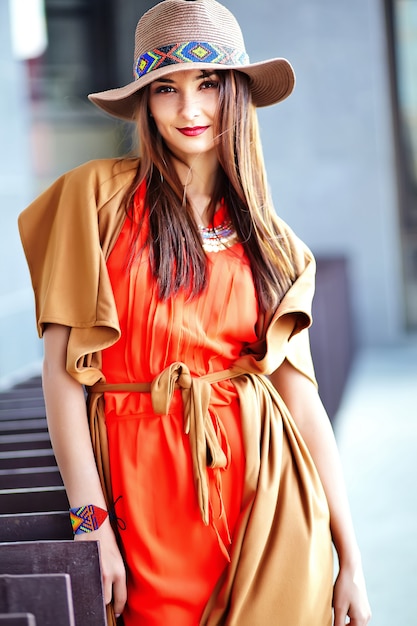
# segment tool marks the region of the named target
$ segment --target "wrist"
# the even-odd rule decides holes
[[[74,541],[97,541],[101,544],[105,542],[111,542],[116,541],[114,532],[108,517],[98,529],[91,532],[85,533],[73,534]]]
[[[357,568],[362,566],[361,554],[358,546],[354,546],[347,549],[337,550],[339,564],[339,568],[342,569],[354,571]]]
[[[99,529],[109,516],[108,511],[102,508],[92,504],[75,507],[69,509],[70,519],[74,535],[80,535],[93,532]]]

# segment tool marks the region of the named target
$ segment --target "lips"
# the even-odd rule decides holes
[[[194,127],[188,127],[178,128],[179,132],[180,132],[184,135],[192,137],[201,135],[203,133],[207,130],[208,126],[196,126]]]

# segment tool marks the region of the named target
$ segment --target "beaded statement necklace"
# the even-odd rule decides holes
[[[238,236],[230,220],[228,220],[216,226],[203,227],[202,225],[198,227],[202,240],[203,249],[207,252],[218,252],[231,247],[238,242]]]

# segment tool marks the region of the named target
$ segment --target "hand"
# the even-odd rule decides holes
[[[116,616],[120,615],[123,611],[126,601],[127,596],[126,581],[126,572],[123,560],[117,544],[116,539],[108,519],[107,519],[98,530],[88,533],[79,534],[74,537],[78,541],[86,541],[90,540],[99,541],[101,567],[102,571],[104,598],[106,605],[113,601],[114,612]]]
[[[348,623],[351,626],[366,626],[371,618],[371,612],[368,600],[364,577],[361,565],[359,564],[353,567],[341,566],[339,573],[334,586],[333,598],[334,618],[334,626],[345,626],[347,616],[349,619]]]

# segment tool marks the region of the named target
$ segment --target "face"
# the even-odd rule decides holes
[[[148,106],[159,132],[172,152],[183,161],[188,164],[197,156],[215,156],[215,142],[213,126],[219,98],[219,79],[217,74],[206,71],[188,69],[170,73],[161,78],[157,79],[150,85]]]

